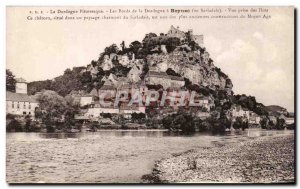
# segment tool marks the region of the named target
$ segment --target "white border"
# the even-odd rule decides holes
[[[1,172],[0,177],[0,188],[17,187],[15,186],[8,186],[5,181],[5,157],[5,136],[6,138],[5,129],[5,82],[6,52],[6,36],[6,6],[50,6],[66,6],[70,5],[74,6],[79,5],[93,6],[116,5],[129,5],[127,6],[136,5],[151,5],[166,6],[170,5],[177,6],[185,6],[192,5],[205,6],[203,5],[216,6],[228,5],[235,6],[291,6],[300,7],[300,0],[272,0],[274,1],[266,0],[247,0],[243,1],[233,0],[208,0],[204,1],[190,0],[174,0],[170,1],[154,0],[149,1],[135,0],[123,0],[125,1],[117,0],[102,1],[92,0],[53,0],[49,1],[33,0],[2,0],[0,3],[0,13],[1,17],[0,22],[0,40],[1,48],[0,53],[1,61],[0,65],[1,69],[1,73],[0,86],[4,86],[0,90],[0,94],[3,100],[0,101],[0,115],[0,119],[3,123],[0,127],[0,145],[1,149],[0,162],[1,167],[0,168]],[[80,188],[96,187],[94,186],[85,185],[87,186],[53,186],[57,188],[73,187]],[[255,188],[270,188],[275,186],[255,186]],[[147,186],[147,188],[162,187],[164,186]],[[34,188],[42,188],[43,186],[39,185]],[[299,82],[297,79],[297,88],[299,88]],[[220,186],[212,186],[209,188],[216,188]],[[299,47],[296,52],[299,56]],[[297,24],[299,27],[299,19],[297,19]],[[289,186],[280,186],[283,188],[287,188]],[[98,187],[108,187],[99,185]],[[299,74],[299,65],[297,71]],[[181,186],[186,188],[190,186],[188,186]],[[21,186],[24,187],[32,187],[30,186]],[[299,144],[298,147],[297,151],[299,151]],[[119,187],[117,186],[109,186],[112,187]],[[299,35],[299,28],[297,33]],[[297,169],[299,173],[299,166]],[[297,161],[298,165],[300,161]],[[299,178],[297,178],[297,179],[299,183]],[[125,187],[131,187],[130,185]],[[231,185],[226,187],[232,187]],[[299,131],[299,127],[297,130]],[[297,135],[299,136],[299,132]],[[298,12],[299,15],[299,9]],[[298,112],[297,115],[298,118]]]

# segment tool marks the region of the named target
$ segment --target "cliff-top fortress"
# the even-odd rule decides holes
[[[180,40],[184,40],[186,37],[186,36],[185,32],[180,30],[178,26],[177,27],[176,29],[172,24],[167,34],[167,36],[172,37],[176,37],[180,39]],[[201,46],[203,46],[204,42],[204,38],[203,35],[195,35],[193,34],[193,30],[191,29],[189,29],[188,32],[190,35],[192,39],[193,40]]]

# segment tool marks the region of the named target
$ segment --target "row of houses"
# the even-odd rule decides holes
[[[103,86],[99,89],[93,89],[87,94],[81,94],[76,96],[81,107],[88,109],[81,115],[85,115],[85,118],[90,117],[99,117],[101,113],[122,114],[128,115],[134,113],[145,113],[146,107],[144,106],[146,101],[147,96],[153,94],[154,89],[148,89],[147,85],[161,85],[167,90],[160,89],[159,92],[167,92],[167,98],[166,102],[171,104],[166,104],[172,106],[175,111],[182,100],[181,97],[182,86],[184,86],[184,81],[182,78],[161,73],[153,71],[149,71],[145,77],[145,81],[132,82],[130,78],[122,77],[117,77],[111,73],[108,77],[104,77],[102,81],[104,82]],[[123,105],[115,107],[111,105],[112,106],[106,106],[99,104],[99,97],[104,98],[100,95],[106,94],[105,99],[103,100],[113,102],[110,104],[114,104],[115,96],[120,91],[126,91],[128,94],[128,101],[129,103],[131,96],[137,92],[141,94],[143,106],[130,106]],[[209,97],[207,97],[197,94],[194,97],[194,103],[198,104],[205,109],[208,113],[214,105],[213,100]],[[183,101],[187,103],[190,99],[186,95],[185,101]],[[160,103],[162,99],[158,99],[156,103]]]
[[[252,111],[251,111],[246,108],[244,108],[240,105],[236,105],[236,104],[232,106],[230,110],[233,122],[235,121],[237,117],[242,117],[246,122],[246,120],[251,124],[259,124],[261,119],[261,117]]]
[[[253,124],[260,124],[262,117],[255,113],[256,112],[251,111],[246,108],[244,108],[240,105],[233,105],[230,110],[232,119],[234,122],[237,117],[242,117],[243,119],[248,121],[248,123]],[[276,115],[271,114],[273,113],[269,113],[268,118],[271,121],[275,124],[277,123],[277,118],[282,119],[284,120],[286,124],[294,124],[294,116],[292,115],[288,116],[284,114]]]

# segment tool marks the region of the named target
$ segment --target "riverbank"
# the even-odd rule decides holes
[[[155,165],[152,174],[142,176],[144,181],[149,183],[179,183],[183,182],[196,183],[295,183],[294,173],[295,169],[294,154],[294,135],[287,135],[283,136],[266,136],[258,138],[253,138],[245,141],[226,143],[216,141],[212,147],[201,147],[194,150],[189,150],[180,154],[174,154],[172,157],[160,160]]]

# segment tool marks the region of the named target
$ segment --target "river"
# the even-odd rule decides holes
[[[143,175],[151,173],[154,165],[155,161],[180,153],[193,149],[210,146],[217,143],[231,143],[240,142],[259,137],[278,135],[293,135],[293,131],[267,131],[254,129],[250,130],[235,132],[229,132],[225,134],[196,133],[192,135],[185,135],[163,131],[146,131],[148,130],[124,131],[117,130],[111,131],[102,131],[91,133],[7,133],[6,138],[6,178],[8,183],[140,183]]]

